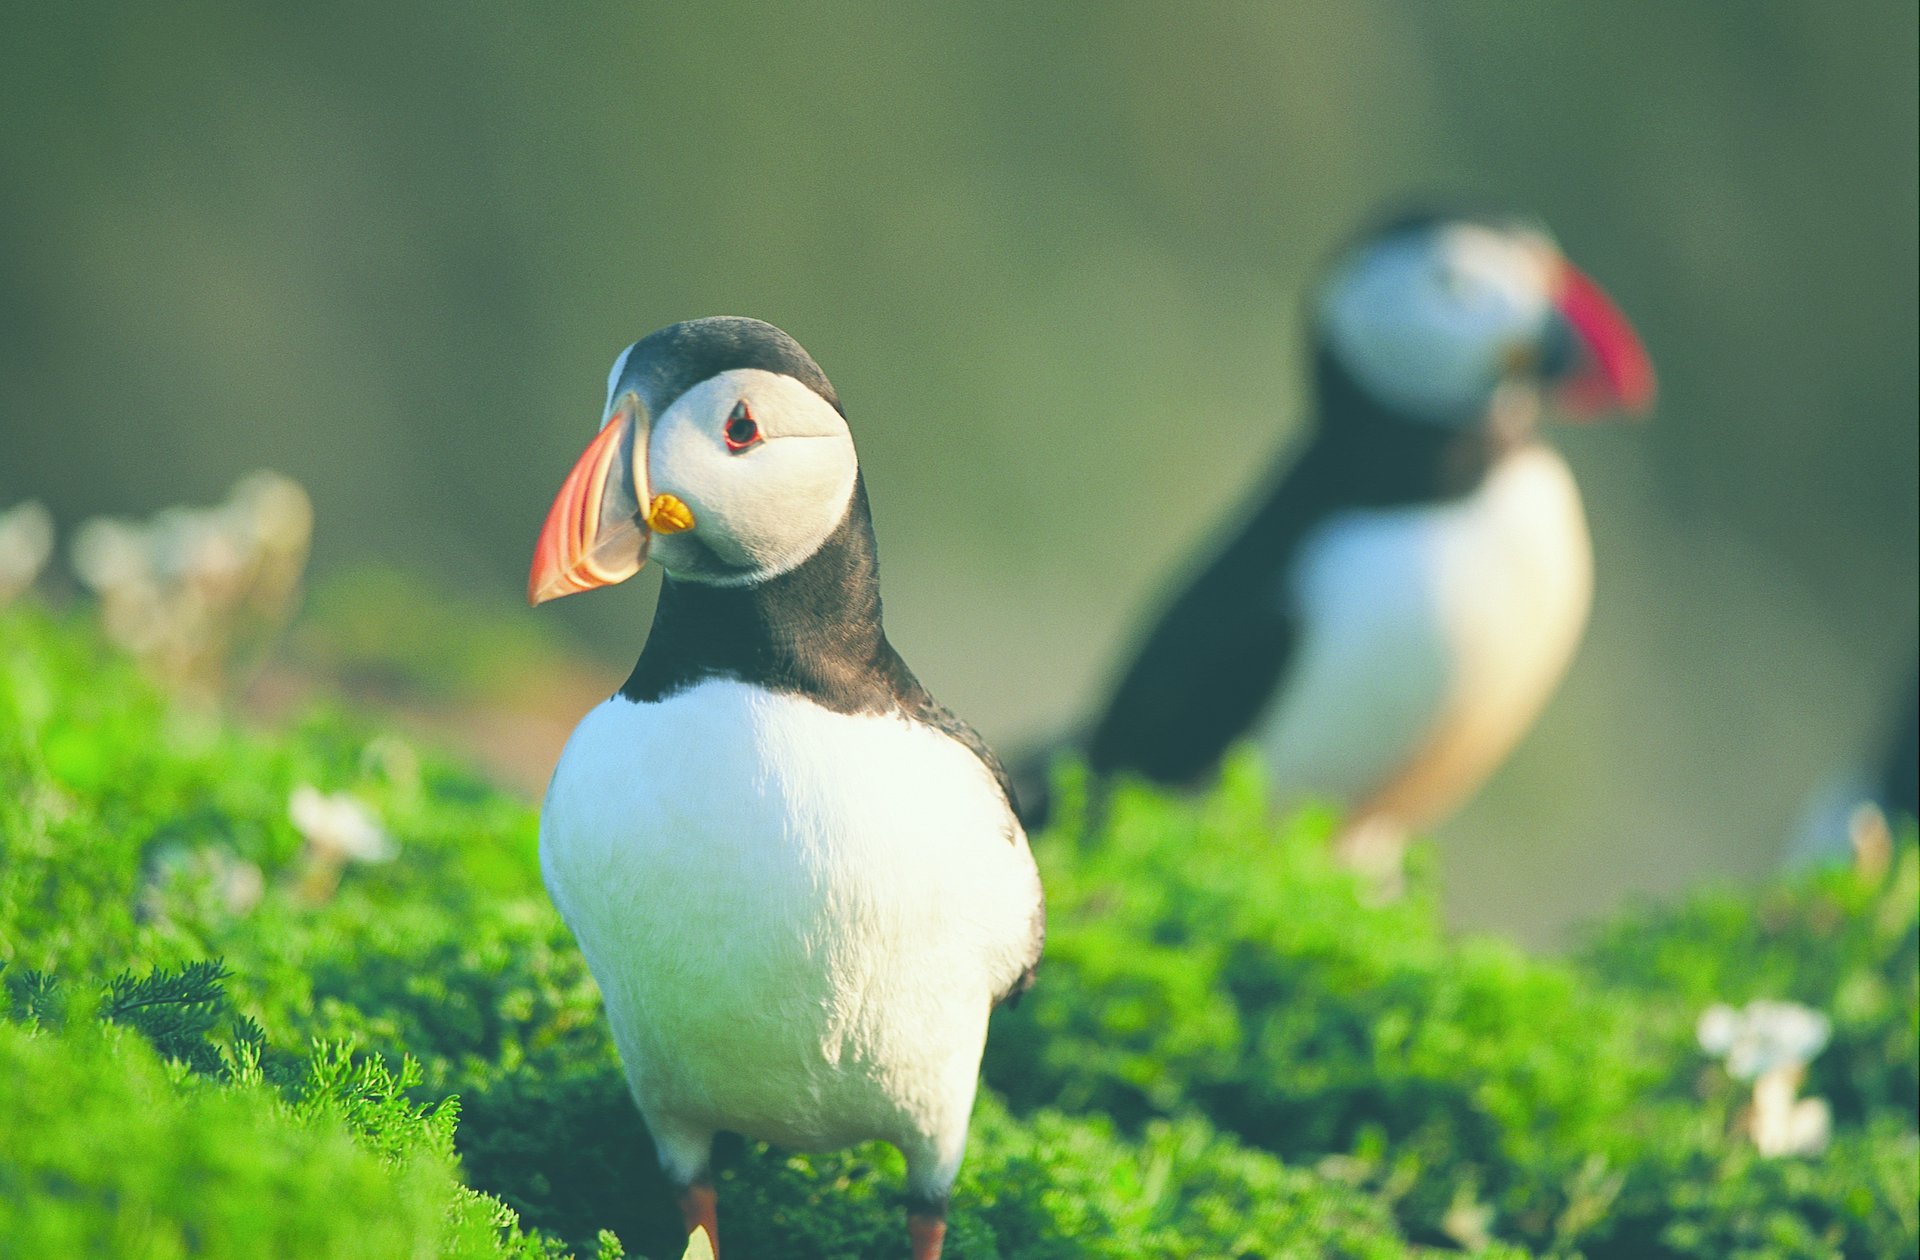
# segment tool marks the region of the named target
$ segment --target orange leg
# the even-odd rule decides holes
[[[921,1211],[910,1211],[908,1221],[912,1260],[940,1260],[946,1228],[945,1216]]]
[[[717,1198],[715,1189],[711,1182],[701,1181],[689,1185],[678,1194],[677,1200],[688,1235],[692,1235],[696,1230],[704,1229],[718,1259]]]

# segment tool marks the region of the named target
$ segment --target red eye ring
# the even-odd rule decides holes
[[[763,438],[758,425],[752,416],[747,403],[743,399],[733,408],[723,429],[723,434],[727,447],[731,452],[738,453],[761,442]]]

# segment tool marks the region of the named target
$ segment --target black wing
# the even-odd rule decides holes
[[[1230,745],[1249,731],[1282,685],[1298,641],[1298,623],[1286,599],[1285,582],[1303,536],[1333,507],[1321,462],[1310,452],[1269,496],[1247,525],[1167,608],[1124,673],[1085,746],[1089,766],[1096,774],[1133,773],[1166,785],[1188,785],[1215,768]]]
[[[1908,689],[1908,702],[1899,732],[1889,745],[1882,774],[1881,795],[1883,807],[1898,817],[1912,817],[1917,813],[1916,799],[1920,792],[1920,719],[1920,679]]]

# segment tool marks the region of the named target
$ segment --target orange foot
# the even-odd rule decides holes
[[[946,1228],[944,1217],[918,1213],[909,1213],[908,1225],[912,1248],[912,1260],[940,1260]]]
[[[697,1182],[680,1191],[677,1200],[689,1237],[697,1230],[704,1230],[718,1260],[717,1199],[715,1188],[708,1182]]]

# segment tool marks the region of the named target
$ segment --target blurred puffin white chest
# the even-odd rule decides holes
[[[1380,808],[1413,825],[1432,821],[1472,791],[1532,722],[1563,674],[1585,626],[1591,595],[1591,550],[1577,488],[1563,460],[1546,446],[1534,445],[1502,458],[1475,493],[1447,504],[1343,513],[1309,536],[1282,596],[1301,628],[1295,655],[1263,730],[1262,744],[1277,788],[1291,796],[1328,796],[1352,808]]]
[[[557,766],[541,821],[541,863],[547,884],[598,980],[635,1095],[645,1112],[807,1148],[965,1125],[991,1001],[1022,969],[1037,890],[1031,862],[996,784],[971,751],[940,732],[897,715],[848,715],[740,682],[713,680],[645,705],[615,697],[583,719]]]

